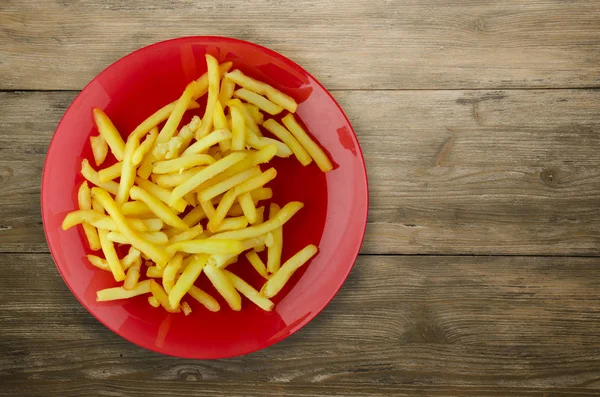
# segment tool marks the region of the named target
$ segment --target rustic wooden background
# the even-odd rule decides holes
[[[0,9],[0,395],[59,396],[220,396],[390,396],[394,395],[507,396],[598,395],[600,391],[600,1],[379,0],[281,0],[141,1],[1,0]],[[344,108],[358,134],[368,166],[371,205],[366,239],[353,272],[333,302],[307,327],[283,342],[259,352],[234,359],[211,361],[181,360],[146,351],[109,332],[82,308],[64,285],[49,255],[40,218],[39,190],[45,152],[58,121],[78,91],[103,68],[133,50],[160,40],[187,35],[224,35],[257,42],[296,60],[325,84]]]

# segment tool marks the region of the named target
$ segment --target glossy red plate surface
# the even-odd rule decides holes
[[[365,164],[355,133],[340,107],[322,85],[301,67],[275,52],[251,43],[220,37],[186,37],[158,43],[139,50],[114,63],[93,79],[75,99],[64,115],[50,144],[43,172],[41,201],[45,233],[54,260],[64,280],[76,297],[88,311],[115,333],[143,347],[174,356],[203,359],[231,357],[255,351],[282,340],[302,327],[317,315],[335,295],[351,270],[361,246],[367,220],[368,196]],[[60,225],[66,213],[76,209],[78,186],[83,180],[79,172],[82,158],[92,159],[88,136],[97,134],[92,115],[94,106],[103,109],[125,136],[152,112],[179,97],[187,83],[206,72],[204,54],[208,52],[222,61],[233,61],[234,67],[277,88],[294,97],[299,104],[296,114],[329,155],[334,165],[334,171],[323,174],[314,163],[303,168],[294,157],[273,160],[279,176],[270,184],[274,192],[273,200],[281,205],[293,200],[303,201],[306,205],[284,228],[283,261],[311,242],[321,250],[311,261],[296,273],[285,288],[274,299],[276,305],[273,312],[265,312],[244,299],[241,313],[231,311],[202,274],[197,284],[217,298],[221,304],[221,312],[211,313],[190,298],[186,299],[194,309],[192,315],[172,314],[149,306],[146,296],[120,301],[96,303],[96,290],[116,286],[111,274],[94,268],[85,257],[90,251],[80,226],[63,232]],[[248,281],[256,288],[260,288],[261,278],[244,259],[228,268]],[[202,115],[204,103],[196,113]]]

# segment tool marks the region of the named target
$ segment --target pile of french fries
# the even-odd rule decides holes
[[[116,127],[102,110],[94,109],[93,114],[100,135],[89,138],[95,165],[100,168],[110,151],[117,160],[115,164],[96,171],[85,158],[80,170],[85,179],[78,191],[78,210],[68,213],[62,224],[63,231],[81,223],[91,251],[102,251],[103,256],[87,255],[91,264],[112,274],[116,282],[124,282],[120,286],[97,291],[97,301],[119,300],[149,293],[148,303],[154,307],[162,306],[167,312],[190,314],[191,308],[186,299],[194,299],[211,311],[220,311],[220,305],[214,297],[194,285],[203,272],[231,309],[241,311],[241,294],[263,310],[270,311],[275,306],[271,300],[284,286],[295,272],[317,253],[317,246],[308,245],[282,263],[283,225],[304,206],[301,202],[290,202],[281,207],[272,202],[267,210],[258,203],[272,198],[272,190],[264,185],[276,177],[277,171],[272,167],[263,171],[260,166],[275,157],[295,157],[304,167],[314,161],[324,173],[333,168],[326,154],[307,134],[294,117],[297,105],[294,99],[271,86],[232,69],[230,62],[220,64],[213,56],[206,55],[208,73],[188,84],[180,98],[158,110],[139,125],[124,141]],[[261,289],[256,289],[226,268],[243,254],[265,281]],[[199,107],[197,100],[207,94],[207,103],[203,118],[194,115],[189,123],[179,128],[185,112]],[[120,259],[115,245],[129,245],[128,253]],[[289,113],[279,122],[269,117],[285,111]],[[275,138],[263,136],[260,125]],[[266,265],[259,254],[266,250]]]

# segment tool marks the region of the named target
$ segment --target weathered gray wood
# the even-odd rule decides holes
[[[280,343],[257,353],[233,359],[210,361],[181,360],[147,351],[116,336],[100,324],[76,301],[62,281],[48,254],[2,254],[0,258],[0,288],[3,292],[0,309],[0,395],[145,395],[312,396],[338,395],[359,396],[412,395],[416,393],[439,395],[583,395],[598,393],[600,370],[600,258],[441,257],[361,256],[343,288],[323,313],[302,330]]]
[[[600,118],[600,90],[506,90],[502,91],[345,91],[334,93],[351,120],[359,137],[367,163],[370,185],[370,212],[366,238],[362,253],[457,254],[597,255],[600,251]],[[39,210],[39,186],[45,151],[58,121],[75,94],[71,92],[22,92],[0,94],[0,251],[24,252],[47,252]]]
[[[443,89],[550,87],[596,87],[600,85],[600,17],[598,1],[487,1],[475,0],[448,1],[430,0],[346,1],[342,4],[327,0],[251,1],[247,0],[179,1],[146,0],[142,2],[45,0],[39,1],[3,0],[0,6],[0,55],[0,89],[80,89],[100,71],[129,52],[161,40],[190,35],[222,35],[248,40],[267,46],[289,57],[305,67],[331,89]]]

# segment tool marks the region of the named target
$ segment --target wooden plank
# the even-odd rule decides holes
[[[356,0],[345,2],[343,6],[327,0],[284,0],[276,2],[254,2],[247,0],[219,0],[204,2],[147,0],[141,5],[136,2],[111,1],[107,2],[50,0],[36,1],[4,0],[0,9],[0,24],[4,38],[0,42],[0,89],[80,89],[106,66],[132,51],[155,42],[181,36],[208,34],[234,37],[259,43],[282,53],[305,67],[331,89],[445,89],[551,87],[596,87],[600,85],[600,24],[599,1],[564,1],[507,2],[466,0],[449,2],[434,0],[415,1],[409,0],[382,1]]]
[[[600,189],[600,90],[507,90],[503,91],[417,91],[337,92],[336,96],[352,121],[364,151],[370,180],[370,212],[367,233],[362,253],[394,254],[465,254],[596,255],[600,252],[600,208],[597,203]],[[39,184],[45,151],[58,120],[76,93],[72,92],[0,92],[0,252],[47,252],[39,211]]]
[[[163,356],[140,348],[111,333],[81,307],[63,283],[48,254],[0,254],[0,288],[3,292],[0,308],[0,394],[27,390],[29,395],[152,395],[185,394],[246,396],[250,390],[257,395],[274,396],[351,395],[355,396],[412,395],[419,392],[435,395],[512,395],[539,396],[545,393],[588,395],[598,393],[600,370],[600,280],[599,258],[493,257],[451,257],[361,256],[345,285],[324,312],[302,330],[284,341],[260,352],[232,359],[211,361],[184,360]]]

